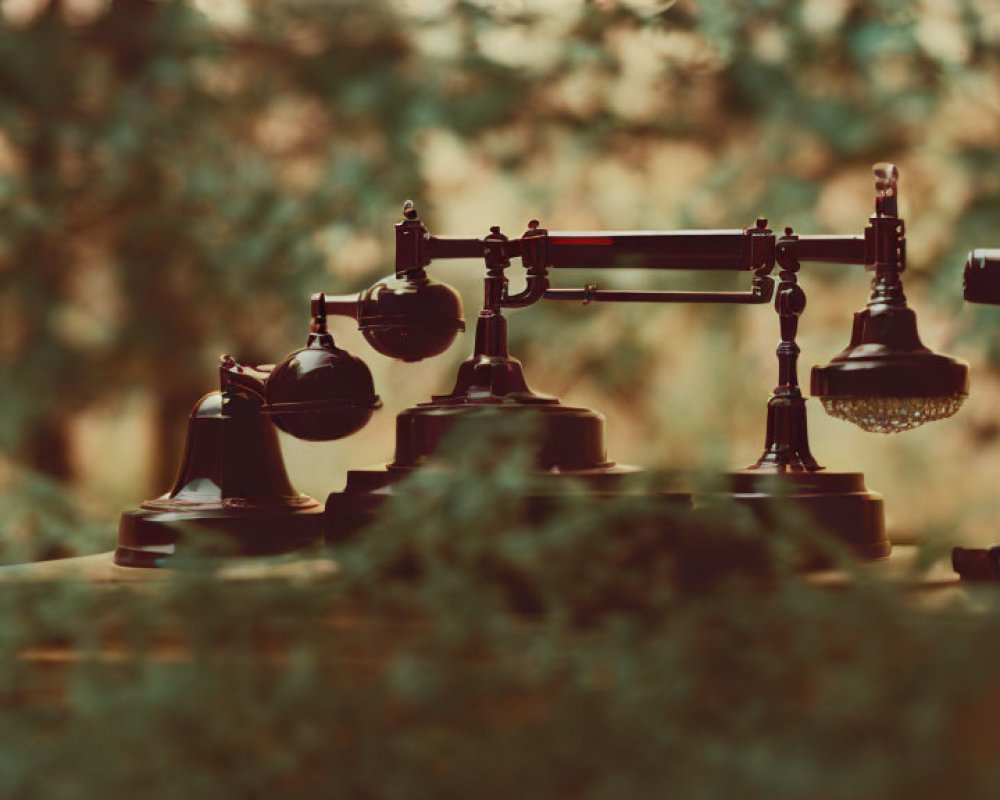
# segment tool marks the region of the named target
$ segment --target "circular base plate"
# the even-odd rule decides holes
[[[321,543],[323,532],[323,509],[314,500],[311,505],[285,508],[211,508],[164,510],[136,509],[123,512],[119,524],[119,543],[114,556],[115,563],[121,566],[142,567],[161,567],[174,554],[186,552],[209,555],[246,556],[279,555]]]
[[[615,466],[607,458],[603,415],[588,409],[563,406],[557,403],[540,403],[521,400],[516,402],[465,404],[434,402],[407,409],[397,416],[395,459],[391,467],[410,468],[418,466],[436,451],[441,441],[457,423],[475,419],[477,424],[492,425],[489,415],[515,416],[527,423],[532,439],[538,450],[538,467],[542,470],[574,471],[601,470]]]
[[[765,525],[778,525],[792,513],[802,515],[806,522],[829,533],[848,547],[861,559],[872,560],[887,558],[891,551],[891,542],[886,538],[882,495],[867,490],[862,473],[808,472],[779,472],[744,470],[728,474],[732,499],[750,508]]]

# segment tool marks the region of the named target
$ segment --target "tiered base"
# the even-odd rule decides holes
[[[341,541],[375,520],[383,504],[395,491],[394,487],[436,453],[441,443],[456,424],[493,426],[499,419],[522,418],[530,443],[536,447],[536,467],[532,474],[538,484],[537,502],[540,509],[546,507],[546,499],[564,497],[569,493],[578,493],[582,484],[597,497],[635,492],[635,479],[641,474],[636,468],[615,464],[607,459],[603,416],[591,410],[564,406],[552,401],[531,396],[519,397],[509,396],[507,402],[479,405],[444,402],[429,403],[409,409],[398,416],[395,460],[384,468],[349,471],[344,491],[331,494],[327,500],[325,530],[328,541]],[[668,488],[654,494],[670,503],[691,504],[690,493]]]
[[[170,557],[178,554],[260,556],[279,555],[322,543],[323,529],[322,507],[309,497],[299,506],[276,507],[237,507],[207,506],[196,509],[189,508],[161,509],[140,508],[123,512],[119,524],[119,543],[114,555],[114,562],[120,566],[143,567],[162,567]]]
[[[887,558],[891,551],[891,544],[886,536],[882,495],[867,490],[862,473],[810,472],[771,472],[755,470],[743,470],[728,475],[732,499],[750,508],[767,528],[795,524],[798,517],[813,530],[825,531],[847,546],[856,556],[864,560],[877,560]]]
[[[414,470],[389,467],[353,470],[348,473],[346,486],[343,491],[330,494],[327,500],[324,527],[327,542],[336,543],[344,541],[360,530],[378,519],[382,506],[396,493],[396,486]],[[582,487],[587,496],[592,498],[619,497],[624,494],[651,494],[645,486],[644,474],[632,467],[612,465],[602,469],[531,473],[539,489],[531,493],[531,499],[541,513],[568,495],[579,495]],[[677,481],[661,480],[664,489],[651,492],[656,498],[680,507],[692,506],[691,495],[676,485]]]

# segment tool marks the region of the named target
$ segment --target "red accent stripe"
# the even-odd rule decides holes
[[[610,237],[582,237],[576,238],[552,237],[548,240],[553,244],[578,245],[612,245],[614,240]]]

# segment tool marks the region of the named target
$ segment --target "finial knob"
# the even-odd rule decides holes
[[[413,202],[410,200],[406,200],[403,205],[403,215],[406,220],[414,220],[418,218],[418,213]]]
[[[874,165],[873,169],[876,179],[876,216],[883,217],[898,217],[897,194],[897,184],[899,173],[895,165],[891,163],[881,162]]]
[[[528,226],[529,230],[533,231],[537,230],[540,224],[538,219],[533,219],[529,221]]]
[[[502,242],[508,241],[508,237],[501,232],[500,226],[491,226],[490,230],[490,234],[485,241]]]
[[[880,192],[884,193],[885,196],[892,197],[895,193],[899,175],[899,172],[895,164],[884,162],[879,162],[874,165],[873,170],[876,180],[876,189]]]

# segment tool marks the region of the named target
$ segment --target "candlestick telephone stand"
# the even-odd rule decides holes
[[[796,278],[802,263],[823,262],[861,265],[873,273],[870,301],[855,317],[849,346],[825,366],[812,369],[812,390],[828,413],[876,432],[900,432],[955,413],[969,390],[967,365],[924,348],[917,334],[915,313],[907,306],[900,276],[906,261],[904,224],[897,211],[897,170],[892,164],[876,164],[875,210],[860,236],[798,236],[789,228],[777,237],[764,218],[741,230],[559,232],[546,230],[533,219],[519,238],[510,239],[495,226],[483,239],[432,236],[409,201],[396,228],[395,272],[359,294],[344,296],[314,295],[311,304],[312,326],[306,344],[275,367],[249,368],[226,356],[220,366],[220,388],[201,399],[191,414],[186,451],[172,491],[121,516],[116,564],[159,567],[204,530],[221,534],[242,554],[280,553],[321,541],[338,542],[374,519],[397,483],[432,458],[442,438],[458,419],[471,420],[483,412],[531,416],[538,438],[537,477],[556,495],[567,481],[582,482],[600,494],[628,491],[628,476],[637,471],[608,459],[603,417],[595,411],[569,406],[529,388],[520,362],[508,353],[506,309],[525,308],[540,302],[576,302],[587,308],[603,303],[712,303],[759,305],[774,301],[779,320],[778,382],[769,400],[764,452],[753,465],[728,476],[733,499],[752,507],[765,522],[780,514],[781,503],[795,502],[808,518],[842,540],[862,559],[888,556],[881,496],[867,490],[861,472],[825,472],[809,451],[804,398],[797,379],[797,327],[807,299]],[[397,415],[395,457],[383,468],[350,470],[344,491],[331,493],[324,506],[294,490],[286,474],[274,427],[307,441],[325,441],[346,437],[365,426],[380,403],[365,363],[337,347],[328,329],[329,316],[350,316],[374,350],[401,361],[417,361],[443,353],[464,329],[461,299],[453,289],[428,277],[428,268],[444,259],[481,259],[485,269],[483,305],[477,317],[473,353],[461,366],[452,390]],[[571,268],[735,271],[748,274],[749,288],[736,292],[638,291],[552,287],[551,273]],[[506,274],[518,258],[527,278],[525,290],[511,295]],[[690,495],[673,485],[656,493],[668,503],[690,503]]]

